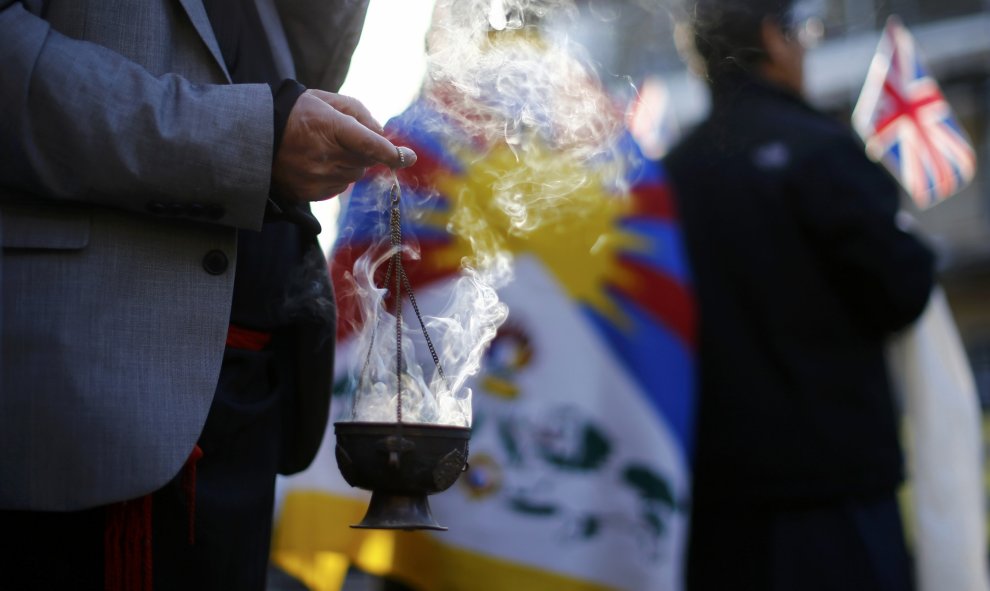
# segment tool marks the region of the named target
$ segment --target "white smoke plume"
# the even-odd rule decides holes
[[[419,122],[442,138],[455,130],[472,148],[469,165],[492,160],[498,165],[481,167],[484,185],[447,195],[452,213],[446,230],[469,246],[456,281],[443,285],[448,297],[443,310],[422,310],[424,322],[445,375],[439,375],[410,305],[403,307],[401,366],[397,367],[396,321],[391,303],[395,285],[394,270],[389,286],[378,287],[393,251],[389,235],[390,179],[381,179],[378,203],[363,202],[377,218],[381,242],[358,259],[348,278],[361,309],[355,399],[352,420],[392,422],[398,420],[397,372],[402,375],[402,421],[470,426],[470,389],[464,383],[479,370],[483,354],[508,314],[496,291],[512,279],[512,245],[537,230],[552,230],[564,207],[580,212],[582,200],[600,199],[603,184],[623,193],[627,163],[616,147],[616,139],[623,129],[618,107],[610,102],[579,48],[562,33],[578,11],[570,0],[438,0],[427,41],[428,73],[422,93],[439,115],[435,120]],[[419,249],[412,236],[403,236],[402,247],[406,261],[419,259]],[[403,201],[401,214],[408,217],[420,210]],[[433,199],[419,187],[415,199]]]

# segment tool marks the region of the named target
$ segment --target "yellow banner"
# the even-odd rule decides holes
[[[544,591],[548,589],[572,591],[607,591],[611,588],[496,559],[447,545],[422,532],[412,532],[352,529],[350,525],[360,522],[367,508],[367,502],[313,491],[294,491],[287,494],[274,532],[272,560],[280,567],[315,591],[339,591],[351,563],[369,573],[401,580],[421,591],[505,591]]]

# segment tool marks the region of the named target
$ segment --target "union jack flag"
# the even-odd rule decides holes
[[[913,37],[896,17],[891,17],[887,23],[853,114],[853,126],[865,142],[868,156],[884,165],[922,209],[930,207],[958,192],[972,180],[977,166],[974,151],[965,133],[958,123],[936,80],[930,75],[919,57]]]

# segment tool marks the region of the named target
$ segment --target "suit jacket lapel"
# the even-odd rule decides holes
[[[178,0],[189,17],[194,27],[214,58],[217,64],[221,69],[228,82],[231,81],[229,73],[227,69],[220,49],[204,6],[202,0]]]
[[[296,78],[295,69],[291,52],[277,8],[272,0],[256,0],[255,2],[262,26],[266,34],[279,77],[284,78]]]

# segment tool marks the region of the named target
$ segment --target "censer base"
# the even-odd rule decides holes
[[[393,423],[337,422],[335,426],[337,442],[335,453],[340,472],[348,484],[372,492],[369,508],[363,520],[356,527],[365,529],[446,530],[432,516],[426,496],[447,490],[467,467],[470,428],[440,425]]]
[[[426,495],[403,495],[378,491],[373,491],[367,512],[361,523],[350,526],[359,529],[387,529],[411,531],[416,530],[432,530],[445,531],[449,528],[439,525],[432,515]]]

